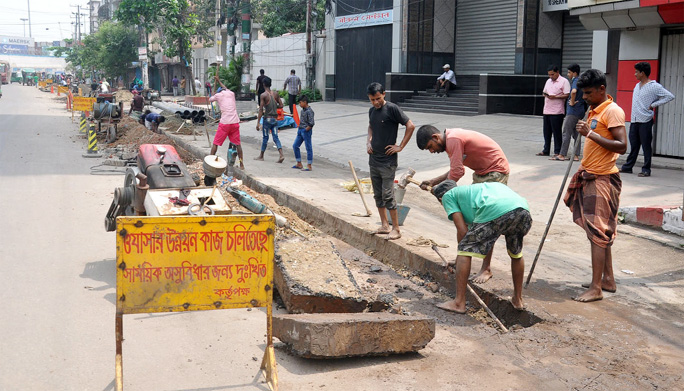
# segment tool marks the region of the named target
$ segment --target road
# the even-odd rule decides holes
[[[569,220],[567,212],[560,212],[544,263],[535,271],[538,280],[528,293],[528,304],[548,321],[504,336],[473,318],[449,314],[434,308],[434,303],[445,298],[426,295],[418,288],[392,274],[393,284],[404,284],[417,294],[402,303],[408,311],[437,318],[437,337],[417,355],[319,361],[296,358],[280,347],[275,349],[282,390],[453,390],[486,389],[622,390],[674,389],[682,377],[682,285],[684,266],[681,253],[647,240],[622,235],[616,245],[621,268],[634,270],[639,278],[623,277],[619,292],[600,303],[584,306],[567,300],[578,288],[567,283],[569,273],[574,280],[589,276],[587,240]],[[14,85],[4,87],[0,107],[0,188],[2,192],[0,257],[3,273],[0,296],[5,304],[0,321],[0,390],[112,390],[114,386],[115,236],[104,231],[103,221],[115,188],[122,185],[123,176],[91,175],[90,168],[100,160],[81,158],[85,144],[60,101],[33,88]],[[234,310],[124,316],[124,375],[126,390],[267,390],[257,375],[265,340],[265,315],[263,310]],[[348,212],[360,208],[358,196],[342,192],[337,184],[346,177],[337,164],[354,155],[338,146],[364,132],[358,123],[353,132],[324,134],[321,125],[319,140],[333,164],[316,160],[311,178],[273,163],[274,151],[268,151],[266,162],[246,162],[264,183],[282,187],[317,207]],[[532,156],[512,163],[520,174],[514,187],[541,208],[534,212],[535,222],[544,221],[557,189],[544,196],[538,189],[556,188],[561,166],[545,169]],[[453,225],[423,216],[421,210],[439,214],[433,202],[419,201],[419,190],[411,188],[406,197],[417,205],[411,217],[416,226],[403,229],[407,237],[437,230],[443,231],[438,241],[453,239]],[[635,203],[653,197],[666,201],[678,194],[676,184],[664,193],[632,179],[626,197]],[[421,168],[441,174],[446,158],[416,151],[408,157]],[[511,288],[505,262],[496,262],[494,279],[487,284],[503,294]],[[334,108],[321,105],[316,118],[319,124],[334,116]],[[536,223],[525,246],[537,242],[544,225]],[[247,137],[246,156],[256,155],[257,139]],[[522,127],[525,119],[501,120],[501,134],[512,124]],[[511,142],[507,147],[521,152],[526,145]],[[282,132],[283,145],[288,145],[290,135]],[[533,245],[525,249],[530,262]],[[367,112],[367,107],[358,106],[359,113]]]

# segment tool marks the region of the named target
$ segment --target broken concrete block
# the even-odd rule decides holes
[[[296,238],[279,242],[276,252],[276,265],[274,273],[274,284],[284,303],[288,312],[293,313],[321,313],[362,312],[368,307],[369,303],[364,297],[357,283],[333,244],[330,240],[319,237],[313,237],[308,240],[303,240]]]
[[[381,313],[333,314],[290,314],[273,316],[273,334],[290,347],[295,354],[307,358],[332,358],[397,354],[417,351],[425,347],[435,336],[435,319],[425,316],[406,316],[379,312]]]

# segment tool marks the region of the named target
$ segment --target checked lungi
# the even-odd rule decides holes
[[[612,245],[617,233],[617,219],[622,182],[618,173],[606,175],[595,175],[581,169],[572,178],[564,198],[565,203],[573,213],[573,221],[585,230],[590,241],[602,248],[606,248]]]

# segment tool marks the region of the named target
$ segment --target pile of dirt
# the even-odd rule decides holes
[[[117,91],[113,94],[115,98],[115,102],[122,102],[127,103],[132,101],[133,94],[128,91],[124,89],[123,90],[119,90]]]

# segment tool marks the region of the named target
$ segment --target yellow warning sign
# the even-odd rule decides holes
[[[39,87],[46,87],[47,83],[44,81],[39,81],[38,84]]]
[[[52,84],[53,83],[53,79],[46,79],[46,83],[48,84]]]
[[[58,92],[61,93],[67,93],[69,91],[69,87],[67,86],[59,86],[58,88]]]
[[[163,217],[121,217],[117,219],[117,312],[124,314],[177,311],[184,311],[267,306],[272,301],[272,290],[274,247],[274,217],[269,215],[227,215],[221,216]]]
[[[75,96],[73,99],[73,110],[76,111],[92,111],[93,109],[93,104],[95,103],[96,99],[97,98],[89,97],[81,97]]]

